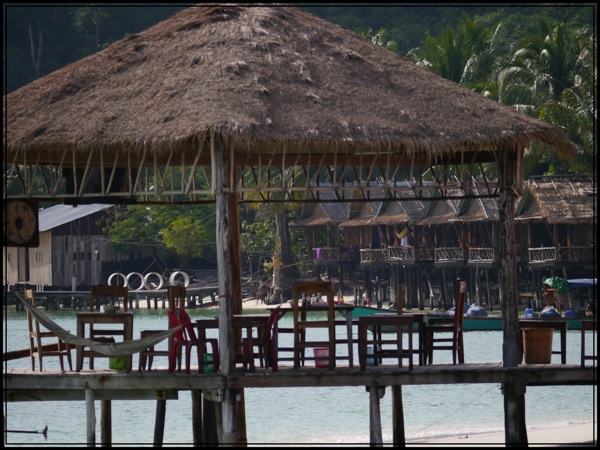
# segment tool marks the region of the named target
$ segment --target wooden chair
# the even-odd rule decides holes
[[[248,338],[248,334],[251,330],[246,330],[247,335],[242,341],[243,359],[247,364],[250,358],[253,359],[258,356],[261,368],[271,368],[273,372],[278,371],[278,327],[275,326],[278,321],[282,304],[280,304],[268,315],[261,314],[253,315],[241,315],[243,317],[254,321],[257,329],[257,335],[252,337],[252,343]],[[253,347],[256,347],[259,351],[255,352]],[[234,315],[234,320],[238,317]]]
[[[457,279],[456,284],[455,307],[455,313],[453,318],[434,318],[430,319],[428,324],[425,328],[427,356],[430,365],[433,361],[433,350],[448,350],[452,352],[453,364],[457,364],[457,358],[459,364],[464,364],[464,358],[463,330],[464,314],[464,307],[466,299],[467,287],[466,282]],[[443,334],[440,338],[435,336],[439,333]],[[450,333],[451,337],[447,337],[448,333]]]
[[[27,309],[27,314],[30,348],[30,354],[32,370],[35,371],[35,359],[37,356],[39,363],[39,370],[42,371],[42,362],[44,357],[55,356],[59,357],[61,370],[64,370],[64,357],[66,356],[70,371],[72,369],[71,346],[60,339],[50,331],[41,331],[39,323]],[[33,290],[25,290],[25,298],[35,307],[37,306],[35,294]],[[52,349],[48,349],[48,344],[44,347],[42,340],[54,339],[57,341]]]
[[[110,298],[114,304],[119,305],[122,300],[123,304],[123,312],[127,312],[128,308],[128,288],[123,286],[101,285],[93,285],[90,290],[89,310],[93,313],[96,308],[96,302],[101,298]],[[101,342],[115,342],[114,336],[125,336],[124,329],[117,329],[95,328],[93,323],[89,323],[89,339]],[[107,358],[107,356],[92,350],[83,350],[83,356],[89,358],[89,368],[94,370],[94,358]]]
[[[372,358],[373,364],[376,366],[382,363],[384,358],[393,358],[398,360],[398,366],[402,368],[402,363],[403,359],[408,359],[408,364],[409,370],[413,370],[413,321],[412,317],[403,316],[400,314],[376,314],[371,316],[362,316],[358,318],[359,363],[361,370],[365,370],[367,365],[367,360]],[[369,344],[374,352],[371,355],[366,352]],[[407,341],[406,339],[407,347],[403,343],[403,334],[406,333]],[[393,339],[385,336],[395,335]],[[371,339],[367,338],[371,330]]]
[[[99,285],[93,285],[90,290],[90,298],[89,307],[90,311],[94,311],[96,305],[96,299],[100,297],[107,297],[112,298],[115,303],[119,305],[120,301],[123,300],[123,312],[128,312],[128,288],[123,286]],[[99,310],[99,304],[98,307]]]
[[[147,370],[151,370],[154,358],[155,357],[169,357],[172,338],[168,338],[168,350],[158,350],[153,346],[140,352],[138,370],[146,370],[146,364],[147,366]],[[182,285],[178,285],[176,286],[168,286],[167,290],[168,294],[168,310],[173,311],[177,308],[185,309],[186,297],[186,288]],[[140,333],[140,337],[142,338],[165,331],[163,330],[142,330]],[[177,359],[181,360],[181,354],[179,354]]]
[[[200,352],[202,355],[202,361],[199,361],[199,369],[200,373],[205,373],[206,369],[212,365],[212,369],[216,372],[219,368],[220,364],[218,338],[207,338],[207,330],[212,329],[219,331],[219,320],[215,318],[212,319],[200,319],[196,320]],[[212,351],[212,361],[206,360],[203,356],[207,354],[209,344],[211,345]]]
[[[585,361],[588,360],[597,361],[597,355],[592,354],[594,353],[587,354],[585,348],[585,332],[586,330],[590,331],[594,331],[594,338],[595,336],[596,324],[596,320],[590,321],[592,320],[581,320],[581,365],[585,367]],[[592,352],[595,348],[595,346],[592,346]]]
[[[335,350],[334,293],[333,286],[330,282],[324,281],[301,281],[293,285],[292,293],[293,297],[294,313],[294,369],[300,368],[301,362],[303,366],[305,359],[310,359],[305,356],[305,348],[327,348],[329,353],[329,369],[335,368]],[[307,320],[307,313],[311,308],[301,308],[302,298],[303,295],[309,296],[313,294],[327,295],[326,320]],[[328,341],[306,341],[308,329],[322,328],[327,329]]]

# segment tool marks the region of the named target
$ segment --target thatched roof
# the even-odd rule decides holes
[[[319,153],[358,154],[418,152],[429,160],[449,153],[527,147],[533,139],[553,145],[561,154],[574,155],[574,147],[561,130],[498,104],[438,76],[348,30],[296,8],[271,5],[259,7],[229,4],[191,7],[142,32],[126,38],[97,53],[58,70],[5,96],[5,141],[8,161],[12,161],[16,151],[28,150],[28,160],[43,163],[59,158],[61,149],[77,149],[77,155],[85,156],[92,150],[128,152],[134,158],[145,150],[162,155],[175,148],[186,164],[198,153],[198,145],[214,132],[243,161],[250,153],[299,153],[298,163],[306,163],[308,157]]]
[[[338,224],[346,220],[348,213],[349,206],[348,202],[334,202],[337,198],[333,189],[331,190],[323,190],[318,192],[318,199],[323,201],[323,203],[309,202],[305,202],[301,213],[299,219],[292,224],[298,226],[309,226],[332,225]]]
[[[529,180],[527,184],[523,195],[516,209],[515,219],[519,221],[545,221],[551,224],[579,224],[596,222],[595,208],[597,199],[596,194],[596,184],[594,180],[547,179],[541,181]]]

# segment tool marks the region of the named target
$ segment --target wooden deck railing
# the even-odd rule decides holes
[[[562,262],[575,262],[592,261],[594,256],[594,248],[591,244],[590,246],[577,246],[559,247],[559,260]]]
[[[335,247],[320,247],[318,248],[313,248],[313,256],[315,261],[338,261],[338,249]]]
[[[360,249],[361,263],[367,263],[380,261],[384,261],[388,260],[388,253],[387,249]]]
[[[461,247],[442,247],[435,249],[435,262],[438,263],[461,262],[465,262],[465,249]]]
[[[415,260],[415,251],[414,247],[406,246],[389,246],[388,249],[388,259],[393,260],[407,261],[414,262]]]
[[[495,249],[491,247],[484,247],[482,248],[469,248],[469,252],[468,261],[470,263],[491,263],[495,262]]]
[[[542,247],[538,248],[528,248],[528,260],[530,264],[543,263],[548,262],[552,262],[556,261],[556,251],[555,247]]]

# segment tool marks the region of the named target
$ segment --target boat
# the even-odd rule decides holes
[[[503,321],[501,315],[473,316],[465,315],[463,325],[463,331],[499,331],[503,330]],[[595,321],[595,316],[588,310],[585,315],[580,314],[553,318],[531,318],[534,320],[545,321],[549,323],[556,321],[568,321],[568,330],[581,330],[581,320]],[[583,278],[579,279],[571,279],[565,280],[569,290],[584,289],[593,289],[596,285],[596,278]],[[397,312],[394,308],[388,309],[356,305],[352,313],[354,318],[366,315],[389,312]],[[405,310],[406,313],[415,314],[426,314],[427,318],[426,323],[429,323],[429,319],[434,318],[449,317],[439,310],[437,314],[416,310]],[[527,318],[523,315],[522,319]]]
[[[502,316],[498,315],[489,315],[487,316],[464,316],[463,327],[464,331],[503,331],[503,323]],[[581,330],[581,320],[595,320],[595,316],[585,316],[566,317],[554,318],[541,318],[531,319],[550,323],[557,321],[568,321],[568,330]],[[353,319],[362,316],[385,313],[396,313],[395,309],[378,308],[363,306],[355,306],[352,312]],[[422,312],[418,310],[404,310],[408,314],[425,314],[427,318],[426,321],[427,324],[431,318],[450,317],[443,314],[435,314],[426,312]],[[525,316],[519,318],[525,319]]]

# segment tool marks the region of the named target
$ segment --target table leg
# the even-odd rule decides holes
[[[83,346],[77,345],[76,348],[76,370],[77,372],[81,371],[81,370],[83,366]],[[84,332],[84,325],[83,323],[78,321],[77,324],[77,336],[84,338],[85,337]]]
[[[351,311],[346,313],[347,325],[347,331],[348,345],[349,363],[349,367],[353,367],[353,348],[352,325],[352,315]]]

